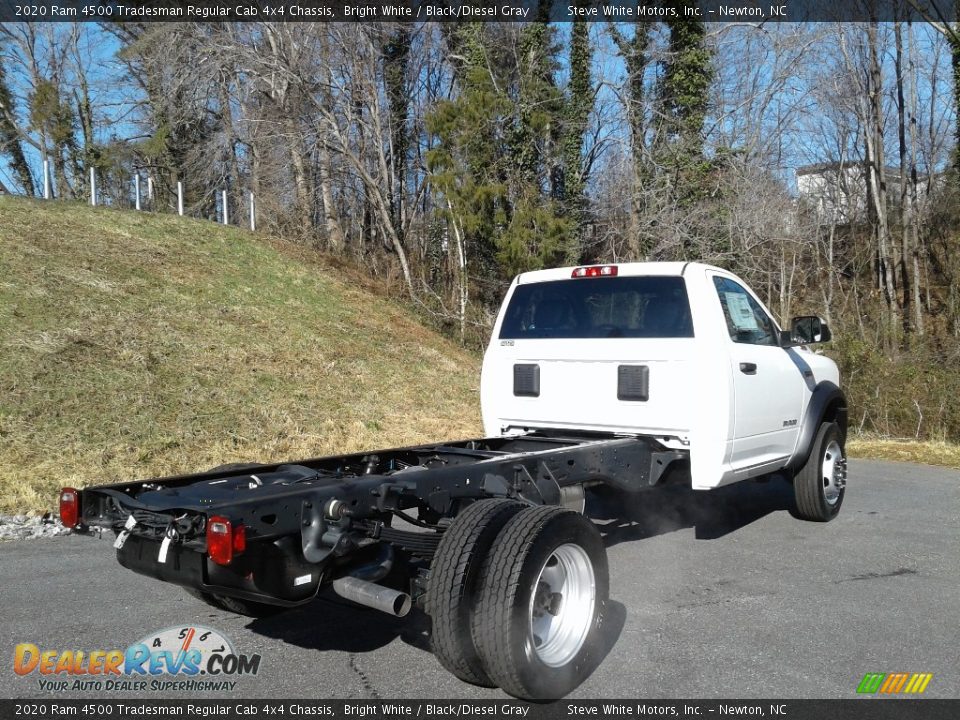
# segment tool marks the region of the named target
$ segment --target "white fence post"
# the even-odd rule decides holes
[[[140,177],[139,172],[134,176],[135,192],[135,208],[138,212],[141,210],[141,200]]]
[[[222,189],[221,194],[222,218],[223,225],[228,225],[229,223],[228,208],[227,191]]]
[[[250,230],[254,232],[256,231],[256,219],[255,202],[254,193],[251,191],[249,194],[249,210],[250,226]]]
[[[97,191],[96,184],[95,169],[91,167],[90,170],[90,204],[95,207],[97,204]]]
[[[51,183],[49,163],[49,159],[43,159],[43,195],[44,199],[49,200],[51,197]]]
[[[148,175],[147,180],[147,200],[149,208],[153,211],[153,181],[152,176]]]
[[[178,208],[178,214],[183,217],[184,214],[183,189],[181,181],[178,181],[177,184]]]

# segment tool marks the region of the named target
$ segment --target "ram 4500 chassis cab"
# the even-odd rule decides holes
[[[485,438],[271,464],[221,466],[204,473],[61,491],[61,518],[68,527],[112,529],[119,563],[139,573],[180,585],[215,606],[254,616],[307,603],[325,586],[351,601],[401,616],[415,603],[431,617],[433,650],[443,666],[466,682],[495,686],[523,699],[556,698],[576,687],[598,663],[598,635],[608,597],[608,566],[601,534],[583,515],[585,488],[604,484],[635,497],[679,481],[703,491],[740,480],[781,473],[794,483],[797,516],[825,522],[837,515],[845,494],[847,409],[835,363],[805,347],[831,338],[826,324],[817,316],[796,317],[785,332],[741,279],[721,269],[697,263],[634,263],[545,270],[522,274],[513,281],[496,321],[483,364],[481,396]]]

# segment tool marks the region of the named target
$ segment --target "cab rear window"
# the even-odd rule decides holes
[[[506,312],[499,337],[503,339],[548,338],[693,338],[693,329],[688,299],[682,277],[626,277],[583,278],[519,285],[514,292]]]

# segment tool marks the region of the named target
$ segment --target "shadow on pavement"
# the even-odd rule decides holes
[[[600,647],[595,659],[595,663],[590,675],[601,665],[617,643],[625,625],[627,613],[626,606],[610,598],[607,603],[607,607],[603,617],[603,623],[600,628]]]
[[[602,486],[588,494],[586,513],[598,526],[608,547],[624,542],[634,541],[692,527],[697,539],[715,539],[735,531],[771,513],[793,510],[793,489],[791,484],[778,475],[765,482],[741,482],[710,491],[695,491],[684,485],[673,485],[632,494],[622,493]]]
[[[409,635],[411,645],[422,647],[419,638],[424,635],[424,626],[429,627],[429,620],[421,612],[413,611],[405,618],[398,618],[342,600],[330,591],[325,591],[315,600],[303,606],[268,617],[252,620],[246,628],[261,635],[307,649],[322,651],[332,650],[353,653],[369,652],[387,645],[399,636],[403,640]],[[429,650],[429,645],[421,649]]]
[[[331,650],[352,653],[364,653],[374,651],[399,638],[402,642],[425,652],[430,652],[430,617],[415,608],[406,618],[397,618],[342,600],[331,592],[323,592],[319,597],[307,605],[268,617],[253,620],[247,625],[247,629],[269,638],[307,649],[321,651]],[[593,657],[594,666],[591,672],[601,665],[618,641],[626,622],[626,607],[612,598],[607,605],[600,631],[598,652]]]
[[[369,652],[385,646],[398,637],[407,644],[430,653],[430,619],[424,612],[415,609],[405,618],[397,618],[341,600],[334,595],[330,598],[324,593],[307,605],[268,617],[253,620],[247,625],[248,629],[261,635],[303,648],[321,651],[332,650],[346,652]],[[600,659],[604,658],[612,650],[625,624],[626,607],[615,600],[609,600],[601,632],[603,645]]]
[[[598,526],[608,547],[693,527],[698,539],[715,539],[731,533],[771,513],[792,510],[793,487],[782,478],[776,476],[764,483],[742,482],[708,492],[696,492],[681,483],[631,495],[603,487],[588,492],[586,513]],[[258,634],[306,649],[355,653],[371,652],[388,645],[396,639],[425,652],[430,652],[430,618],[417,609],[405,618],[397,618],[342,600],[328,589],[308,605],[269,617],[253,620],[247,627]],[[626,622],[626,607],[612,598],[606,610],[595,667],[599,667],[618,641]]]

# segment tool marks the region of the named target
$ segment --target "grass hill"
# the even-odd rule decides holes
[[[0,513],[52,508],[57,488],[201,470],[229,461],[287,459],[469,436],[479,433],[479,359],[421,325],[415,317],[302,249],[232,228],[172,216],[0,197]]]

